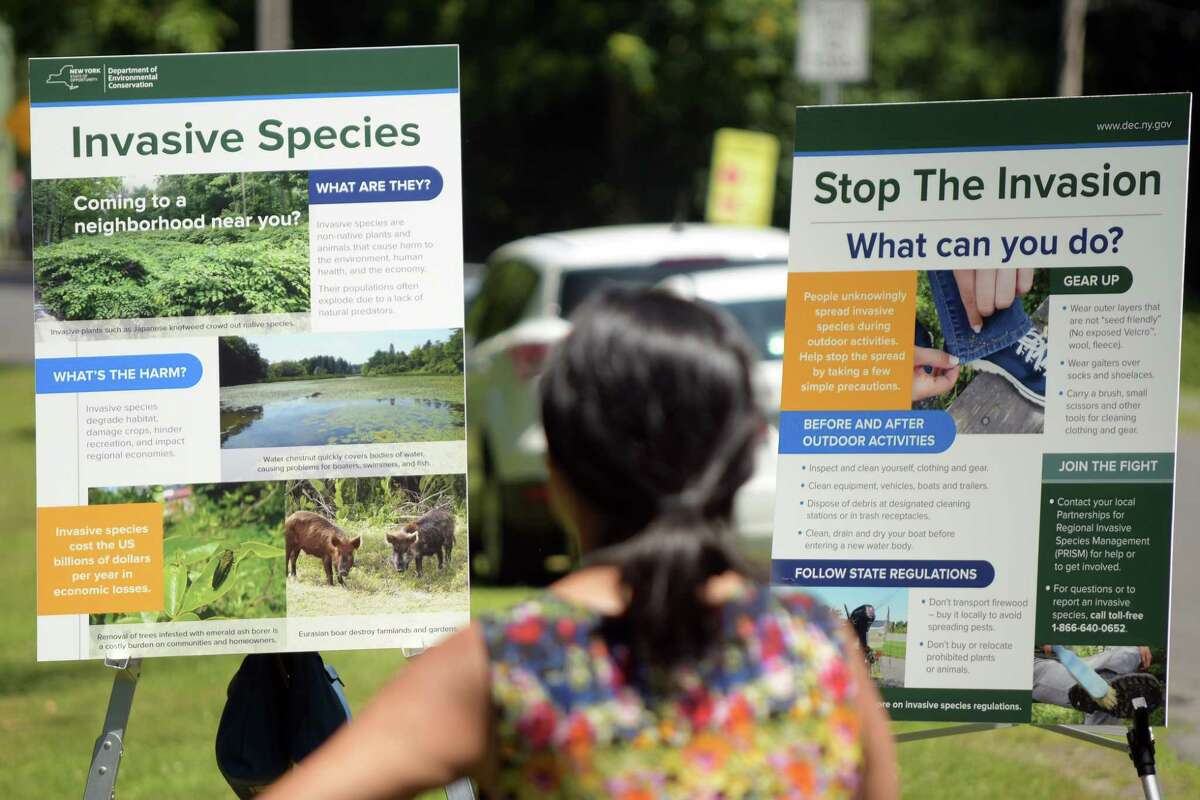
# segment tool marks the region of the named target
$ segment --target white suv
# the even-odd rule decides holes
[[[735,527],[742,539],[743,550],[758,560],[769,559],[774,520],[779,414],[782,385],[783,353],[788,271],[786,261],[768,264],[730,267],[679,275],[666,279],[660,286],[683,297],[712,304],[723,309],[737,320],[745,331],[759,358],[754,377],[756,396],[770,423],[757,455],[754,473],[735,498],[734,513]]]
[[[768,265],[786,270],[787,236],[780,230],[691,224],[661,224],[606,227],[532,236],[504,245],[490,256],[481,288],[467,316],[468,359],[467,394],[473,562],[477,572],[502,581],[540,578],[547,572],[561,572],[571,564],[571,544],[552,519],[547,503],[544,435],[539,422],[536,381],[548,351],[571,329],[566,317],[593,291],[606,284],[653,285],[673,276],[701,271]]]

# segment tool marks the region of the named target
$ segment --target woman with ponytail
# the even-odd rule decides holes
[[[268,798],[403,798],[466,774],[476,778],[486,798],[898,798],[894,743],[851,631],[828,610],[803,594],[775,597],[737,553],[731,519],[734,496],[753,471],[753,454],[765,426],[751,390],[754,357],[735,322],[721,312],[658,291],[609,289],[583,305],[540,381],[553,507],[584,553],[584,565],[532,600],[481,620],[412,662],[356,720],[276,786]]]

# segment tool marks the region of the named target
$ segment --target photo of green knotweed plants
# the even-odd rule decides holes
[[[32,200],[36,225],[33,236],[36,319],[85,320],[303,312],[309,311],[308,209],[307,172],[262,172],[57,179],[33,181]]]
[[[283,540],[284,484],[276,482],[250,482],[170,486],[90,488],[89,504],[156,502],[163,504],[164,524],[163,556],[164,570],[164,609],[130,614],[94,614],[90,624],[183,622],[204,620],[277,618],[285,615],[285,577]]]

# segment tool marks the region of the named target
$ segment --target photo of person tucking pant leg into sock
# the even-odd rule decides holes
[[[944,350],[963,364],[978,371],[998,375],[1009,383],[1028,402],[1044,408],[1048,338],[1026,313],[1021,299],[1033,288],[1035,269],[930,270],[927,275],[944,342]]]

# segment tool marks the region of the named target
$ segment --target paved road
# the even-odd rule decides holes
[[[0,363],[25,362],[32,360],[32,291],[30,284],[0,282]]]
[[[905,665],[905,659],[888,656],[883,656],[880,660],[881,675],[879,680],[880,686],[893,687],[904,687]]]

